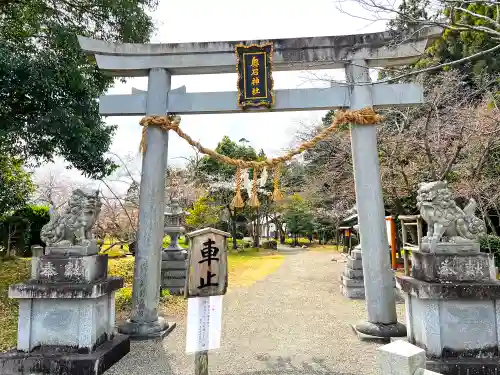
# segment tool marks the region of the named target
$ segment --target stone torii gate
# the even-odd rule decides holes
[[[341,108],[360,109],[366,107],[410,106],[423,103],[423,90],[419,84],[371,84],[369,74],[369,67],[390,67],[412,63],[420,57],[430,41],[439,35],[439,29],[423,29],[412,40],[393,48],[387,47],[393,37],[387,32],[340,36],[251,41],[166,44],[119,44],[79,37],[80,45],[86,53],[94,56],[99,68],[110,75],[118,77],[149,76],[147,92],[133,91],[131,95],[107,95],[99,98],[100,115],[109,116],[187,114],[243,113],[237,104],[237,92],[215,92],[189,93],[184,87],[171,91],[171,75],[236,73],[235,45],[273,43],[273,70],[282,71],[345,68],[347,84],[326,88],[275,90],[275,107],[259,111],[286,111],[325,110]],[[400,336],[405,334],[405,327],[397,321],[392,275],[387,244],[382,193],[375,126],[351,126],[351,135],[357,205],[364,261],[363,265],[368,321],[355,327],[362,333],[377,336]],[[133,288],[133,307],[131,317],[119,330],[134,337],[149,338],[161,336],[173,328],[158,315],[159,292],[164,210],[164,178],[168,149],[168,133],[150,125],[147,129],[147,149],[143,157],[139,204],[140,208]]]

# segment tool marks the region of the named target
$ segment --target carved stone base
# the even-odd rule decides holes
[[[390,341],[390,337],[402,337],[406,336],[407,332],[406,328],[404,324],[398,322],[390,324],[386,324],[366,322],[361,322],[353,327],[356,332],[361,339],[370,340],[377,340],[384,339]]]
[[[119,279],[116,286],[108,282],[106,288],[102,289],[102,283],[91,285],[79,284],[77,288],[55,284],[24,284],[12,286],[9,295],[19,299],[19,316],[17,349],[28,352],[40,346],[76,347],[85,352],[90,352],[115,334],[115,300],[114,291],[123,285],[123,280]],[[72,295],[80,296],[72,299]]]
[[[448,253],[452,254],[469,253],[480,253],[480,246],[478,242],[471,241],[467,241],[452,243],[454,242],[440,242],[436,244],[434,250],[431,248],[431,244],[425,241],[425,237],[420,246],[420,251],[429,253]]]
[[[108,255],[78,255],[83,247],[76,246],[72,248],[59,247],[57,252],[32,258],[32,278],[24,283],[10,285],[8,296],[19,300],[19,307],[17,351],[27,353],[27,361],[42,361],[44,368],[47,357],[54,356],[58,353],[88,354],[99,350],[115,336],[115,291],[123,287],[123,279],[118,277],[107,277]],[[71,359],[64,358],[60,361],[80,361],[72,357]],[[100,357],[96,356],[94,362],[98,361]],[[66,253],[73,254],[69,256],[62,256]]]
[[[76,255],[85,256],[98,254],[99,251],[96,240],[91,240],[89,244],[85,245],[61,246],[48,246],[45,250],[45,255],[50,255],[69,256]]]
[[[20,351],[11,351],[0,354],[0,373],[3,375],[25,375],[29,374],[46,375],[101,375],[130,351],[130,342],[128,337],[124,335],[116,335],[113,339],[104,343],[91,353],[81,354],[72,352],[68,353],[55,348],[45,348],[28,353]]]
[[[500,374],[500,359],[498,358],[491,359],[485,358],[462,358],[458,359],[426,360],[426,369],[437,372],[444,375],[495,375]]]
[[[441,283],[430,283],[405,276],[397,276],[398,280],[405,297],[406,320],[408,329],[408,341],[426,350],[427,357],[431,360],[443,363],[451,361],[457,363],[477,359],[498,361],[498,357],[500,317],[500,282],[495,281],[466,283],[453,282]],[[445,374],[468,374],[463,366],[461,372],[452,372],[439,370]],[[470,374],[491,374],[487,372],[470,372]]]
[[[496,280],[496,272],[494,264],[494,258],[492,254],[480,253],[424,253],[417,251],[412,251],[412,276],[417,279],[430,282],[447,282],[452,281],[467,282]]]
[[[129,335],[130,339],[135,340],[146,340],[159,338],[163,338],[173,331],[176,326],[176,322],[168,322],[162,317],[158,317],[158,320],[154,322],[134,322],[129,319],[123,324],[119,328],[119,332],[124,334]]]

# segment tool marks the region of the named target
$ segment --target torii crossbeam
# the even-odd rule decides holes
[[[129,95],[108,95],[100,98],[100,114],[107,116],[185,114],[239,113],[244,111],[237,107],[237,92],[215,92],[191,93],[182,88],[170,91],[171,75],[236,73],[235,45],[273,43],[273,71],[283,71],[345,68],[348,84],[329,88],[276,90],[276,102],[271,111],[294,111],[344,108],[359,109],[365,107],[409,106],[423,103],[423,90],[419,84],[371,84],[369,76],[369,67],[392,67],[416,62],[432,40],[440,35],[441,30],[427,27],[414,34],[413,39],[394,47],[389,47],[393,37],[387,32],[340,36],[250,41],[167,44],[118,44],[80,37],[79,42],[85,52],[94,56],[99,68],[112,76],[126,77],[149,76],[147,92],[136,92]],[[359,331],[376,336],[399,336],[405,333],[404,327],[397,320],[386,233],[375,127],[353,125],[351,129],[356,195],[363,254],[363,265],[368,316],[368,322],[358,326]],[[158,309],[164,207],[164,174],[168,144],[168,133],[152,126],[147,128],[147,149],[143,157],[140,196],[139,225],[134,273],[132,317],[120,330],[134,337],[159,337],[169,330],[168,324],[158,316]],[[270,110],[257,109],[250,112]]]

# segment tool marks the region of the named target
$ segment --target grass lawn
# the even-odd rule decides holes
[[[8,260],[0,260],[0,328],[0,352],[16,346],[18,305],[16,300],[9,299],[7,295],[9,285],[27,280],[30,276],[30,258],[17,258]],[[247,287],[277,270],[284,260],[284,255],[271,252],[253,249],[248,249],[240,252],[230,252],[228,257],[229,279],[229,289],[237,287]],[[131,306],[134,257],[128,257],[109,259],[109,275],[114,276],[119,276],[124,278],[125,287],[118,291],[116,295],[116,302],[117,320],[122,320],[129,316]],[[169,295],[165,293],[160,297],[160,312],[165,315],[181,317],[186,313],[186,302],[183,297]]]
[[[311,247],[310,251],[330,252],[341,252],[343,251],[343,247],[338,245],[330,245],[332,244],[322,245],[316,244],[315,246]]]
[[[252,249],[248,249],[240,252],[231,252],[228,256],[228,279],[229,289],[237,287],[247,287],[259,280],[276,271],[282,263],[284,259],[283,255],[278,253],[265,250]]]

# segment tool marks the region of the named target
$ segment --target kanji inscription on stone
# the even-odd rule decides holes
[[[211,228],[207,228],[187,234],[190,239],[190,247],[189,251],[187,285],[185,289],[187,297],[205,297],[225,294],[227,289],[227,250],[226,239],[230,234]]]

